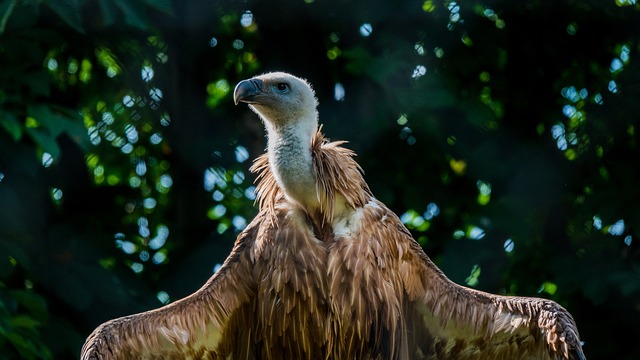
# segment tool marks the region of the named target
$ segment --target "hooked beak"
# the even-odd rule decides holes
[[[255,99],[262,91],[263,82],[259,79],[251,79],[247,80],[243,80],[237,84],[234,90],[234,101],[236,105],[240,102],[244,102],[249,104],[256,103]]]

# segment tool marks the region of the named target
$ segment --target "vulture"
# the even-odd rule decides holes
[[[324,136],[318,122],[317,99],[310,85],[304,80],[284,72],[273,72],[239,82],[234,91],[234,101],[246,103],[263,121],[267,134],[267,152],[256,159],[251,169],[257,174],[256,198],[260,212],[238,236],[231,253],[217,272],[196,293],[161,308],[108,321],[96,328],[88,337],[82,349],[81,359],[318,359],[541,360],[585,360],[576,324],[570,313],[554,301],[538,298],[493,295],[461,286],[449,280],[426,254],[397,216],[372,195],[352,151],[343,147],[344,141],[331,142]]]

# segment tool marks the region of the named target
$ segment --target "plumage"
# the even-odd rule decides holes
[[[268,151],[255,160],[251,170],[257,174],[257,202],[260,212],[238,237],[231,253],[219,271],[199,290],[190,296],[159,309],[110,321],[97,328],[88,338],[82,350],[82,359],[201,359],[421,359],[444,360],[523,359],[572,360],[585,359],[575,322],[570,314],[557,303],[545,299],[498,296],[463,287],[452,282],[434,265],[396,215],[373,196],[351,151],[342,146],[344,142],[328,142],[318,125],[315,94],[305,81],[285,73],[270,73],[238,83],[234,95],[235,101],[248,103],[264,122],[268,135]]]

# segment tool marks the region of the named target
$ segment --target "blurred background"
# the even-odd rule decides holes
[[[436,264],[455,282],[490,292],[550,298],[568,308],[577,321],[588,359],[639,359],[640,286],[640,7],[635,0],[496,0],[336,1],[314,0],[255,1],[103,0],[0,0],[0,359],[77,358],[84,339],[97,325],[109,319],[162,306],[196,291],[226,258],[238,233],[255,216],[253,176],[247,168],[266,146],[261,122],[245,105],[233,106],[232,92],[236,82],[267,71],[282,70],[308,79],[316,89],[324,132],[333,140],[348,140],[375,195],[399,215]]]

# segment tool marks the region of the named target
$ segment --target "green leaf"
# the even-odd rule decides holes
[[[83,151],[87,151],[89,148],[90,142],[88,134],[83,122],[83,120],[76,110],[68,108],[57,108],[53,109],[58,113],[58,116],[66,120],[64,123],[65,126],[64,131]]]
[[[9,320],[9,324],[14,328],[21,328],[34,329],[34,331],[37,327],[41,326],[41,323],[33,318],[27,315],[19,315],[14,317]]]
[[[17,2],[16,0],[2,0],[4,1],[0,1],[0,35],[3,34],[6,27],[6,25],[10,17]]]
[[[23,268],[29,270],[31,269],[31,263],[29,258],[23,247],[19,245],[14,241],[7,239],[0,239],[0,253],[3,256],[11,257]],[[6,199],[6,193],[2,200],[7,200],[7,203],[15,203],[15,201],[11,201],[10,199]],[[12,231],[16,229],[15,227],[5,226],[5,229]],[[11,223],[15,226],[15,221]]]
[[[479,265],[475,264],[472,268],[470,275],[465,279],[465,283],[469,286],[474,287],[478,285],[479,283],[479,279],[481,272],[481,268]]]
[[[15,267],[14,266],[11,262],[11,260],[9,256],[0,256],[0,278],[6,278],[10,276],[13,271]]]
[[[61,19],[78,32],[83,33],[85,32],[82,23],[81,10],[80,1],[76,0],[46,0],[45,4],[55,12]]]
[[[553,295],[557,292],[557,288],[558,288],[556,284],[552,282],[548,281],[545,281],[541,286],[539,290],[539,292],[545,292],[549,294],[549,295]]]
[[[98,0],[98,3],[102,12],[102,19],[105,26],[109,26],[113,25],[117,16],[117,10],[114,5],[112,0]]]
[[[143,7],[139,6],[133,2],[129,1],[121,0],[115,0],[115,2],[125,15],[125,19],[126,23],[132,26],[142,29],[146,29],[149,25],[146,14]]]
[[[35,357],[36,350],[32,344],[23,336],[14,332],[8,332],[6,336],[7,340],[16,348],[22,357],[29,359],[34,359]]]
[[[37,128],[27,128],[26,132],[43,151],[48,153],[52,156],[54,160],[59,158],[60,154],[60,149],[54,137],[48,131]]]
[[[32,117],[43,127],[47,129],[54,139],[64,132],[85,151],[89,142],[87,133],[82,121],[81,117],[72,110],[60,107],[55,107],[45,104],[29,105],[27,109],[28,116]],[[48,152],[53,155],[49,150]]]
[[[20,306],[27,310],[32,316],[41,321],[47,321],[49,315],[48,311],[47,304],[44,298],[35,292],[31,290],[26,290],[21,289],[10,291],[10,294]]]
[[[170,14],[172,13],[171,1],[169,0],[141,0],[143,3],[150,7],[163,12]]]
[[[61,132],[63,132],[67,125],[66,126],[67,119],[53,112],[49,106],[44,104],[37,104],[35,105],[29,105],[27,109],[27,113],[30,117],[34,118],[37,122],[49,130],[49,131],[53,137],[57,137]]]
[[[354,75],[359,75],[366,71],[367,67],[371,64],[373,58],[369,51],[362,47],[356,47],[352,48],[343,50],[343,56],[346,60],[345,70],[350,73]]]
[[[14,141],[18,142],[22,138],[23,132],[23,127],[12,113],[6,112],[0,110],[0,125],[10,134]]]
[[[431,13],[435,10],[435,5],[433,2],[433,0],[427,0],[423,3],[422,8],[422,10],[426,12]]]
[[[32,72],[22,75],[21,79],[24,83],[30,90],[32,95],[39,96],[48,97],[50,94],[50,88],[51,78],[48,73],[41,71],[35,71],[37,72]]]

